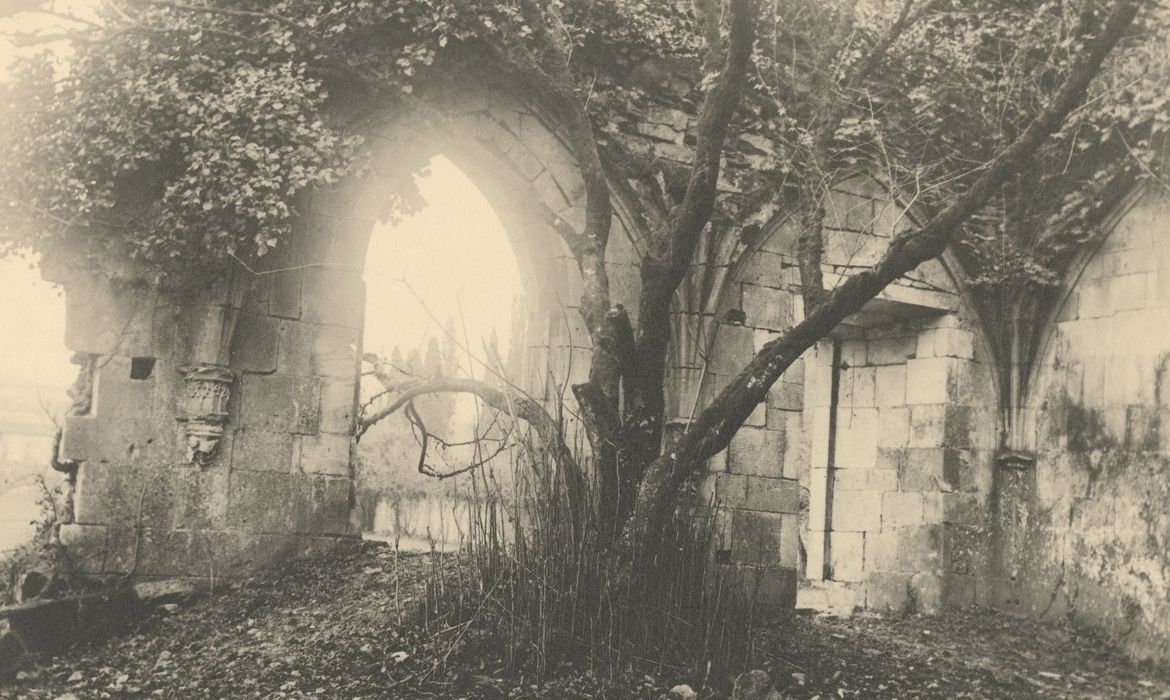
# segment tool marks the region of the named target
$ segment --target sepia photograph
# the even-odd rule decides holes
[[[1170,699],[1170,0],[0,0],[0,700],[180,698],[795,700],[934,698]]]

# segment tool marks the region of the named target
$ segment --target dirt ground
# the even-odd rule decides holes
[[[403,622],[425,607],[425,586],[436,564],[426,555],[396,555],[387,547],[368,544],[360,550],[328,560],[302,562],[144,621],[116,638],[80,645],[59,657],[35,659],[0,691],[0,698],[300,698],[417,698],[656,697],[683,679],[639,671],[625,687],[605,693],[588,672],[565,666],[544,682],[504,676],[487,662],[455,661],[438,670],[432,662],[465,641],[468,630],[435,624],[430,636]],[[986,611],[938,616],[857,616],[847,619],[802,615],[758,629],[756,666],[768,671],[785,698],[1170,698],[1170,676],[1131,664],[1094,638]],[[700,697],[723,697],[717,689],[701,690]]]

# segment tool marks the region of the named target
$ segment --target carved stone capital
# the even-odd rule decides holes
[[[214,457],[224,432],[234,375],[231,371],[223,367],[208,365],[195,365],[181,368],[184,373],[185,386],[181,420],[186,421],[187,455],[188,462],[203,465],[208,464]]]

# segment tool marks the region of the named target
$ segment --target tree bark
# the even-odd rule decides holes
[[[1012,144],[991,161],[970,188],[918,230],[897,237],[873,268],[857,273],[827,295],[822,303],[793,328],[764,346],[749,363],[693,422],[673,450],[652,462],[645,475],[626,535],[634,551],[648,557],[657,546],[683,483],[701,467],[704,461],[725,448],[756,405],[765,399],[768,389],[801,354],[899,277],[924,262],[941,255],[966,220],[979,209],[1065,119],[1079,103],[1104,60],[1133,21],[1137,11],[1135,2],[1117,1],[1100,33],[1089,44],[1046,108]]]

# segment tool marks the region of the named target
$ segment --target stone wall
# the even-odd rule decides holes
[[[719,548],[727,561],[763,569],[761,594],[790,603],[800,580],[800,605],[848,612],[856,608],[934,610],[975,604],[974,573],[987,561],[990,539],[984,508],[992,491],[989,465],[996,438],[995,394],[990,367],[973,318],[947,265],[933,261],[892,286],[789,369],[724,453],[713,459],[703,495],[722,506]],[[696,353],[696,362],[675,367],[681,398],[675,404],[683,420],[695,406],[701,408],[762,345],[803,318],[793,223],[779,219],[760,243],[733,260],[725,291],[702,327],[682,336],[712,337],[709,352]],[[858,180],[842,186],[828,198],[827,249],[823,265],[828,287],[874,262],[908,218],[875,183]]]
[[[1034,467],[1002,470],[998,509],[1002,534],[995,605],[1051,619],[1067,619],[1102,629],[1140,658],[1170,659],[1170,422],[1170,203],[1164,194],[1152,192],[1132,198],[1101,247],[1086,257],[1064,289],[1067,296],[1042,356],[1039,375],[1028,408],[1030,430],[1025,438],[1038,456]]]
[[[717,508],[715,560],[754,578],[765,603],[806,605],[826,609],[935,610],[981,604],[1080,621],[1108,629],[1138,653],[1165,658],[1170,648],[1167,433],[1170,281],[1170,205],[1150,196],[1132,209],[1069,285],[1025,413],[1031,429],[1020,448],[1037,454],[1033,469],[1018,460],[993,468],[1000,441],[994,371],[956,267],[946,259],[929,263],[889,288],[791,367],[696,486],[701,499]],[[295,237],[257,272],[239,270],[216,284],[175,295],[98,278],[63,253],[44,272],[68,290],[67,344],[93,386],[66,422],[61,458],[78,463],[74,519],[60,533],[79,572],[96,575],[232,577],[356,536],[352,456],[364,303],[362,269],[369,235],[394,184],[439,151],[469,174],[496,208],[514,246],[527,297],[521,359],[509,368],[531,394],[550,402],[574,402],[568,387],[585,379],[592,349],[577,310],[581,287],[576,265],[550,226],[550,215],[581,225],[583,190],[571,158],[548,118],[485,82],[432,95],[456,115],[451,124],[385,123],[369,127],[372,167],[363,178],[303,200]],[[679,292],[667,381],[668,436],[677,435],[762,345],[803,318],[793,224],[773,207],[739,208],[767,165],[769,145],[747,133],[729,156],[721,185],[739,224],[759,224],[759,236],[719,230]],[[859,180],[841,186],[829,197],[825,279],[830,286],[872,264],[911,217],[873,183]],[[694,116],[663,106],[618,135],[631,150],[683,163]],[[620,203],[608,252],[614,299],[633,311],[639,288],[636,233]]]
[[[527,338],[535,357],[552,358],[530,372],[532,387],[563,386],[569,346],[573,346],[574,381],[588,365],[588,338],[578,327],[571,342],[556,335],[562,319],[575,319],[581,283],[566,251],[549,224],[545,211],[572,218],[582,195],[567,153],[535,113],[482,88],[457,92],[463,115],[459,127],[440,134],[422,124],[380,123],[366,135],[374,157],[369,173],[334,190],[321,190],[301,200],[294,237],[256,271],[240,269],[206,288],[165,293],[147,284],[120,284],[90,273],[84,262],[60,250],[43,274],[64,285],[68,299],[66,344],[93,373],[91,405],[66,420],[61,458],[78,463],[74,518],[61,529],[61,538],[81,574],[219,578],[252,574],[256,569],[357,536],[352,461],[364,308],[363,267],[368,238],[395,183],[440,149],[473,177],[500,212],[521,263],[530,300],[528,328],[545,329]]]

